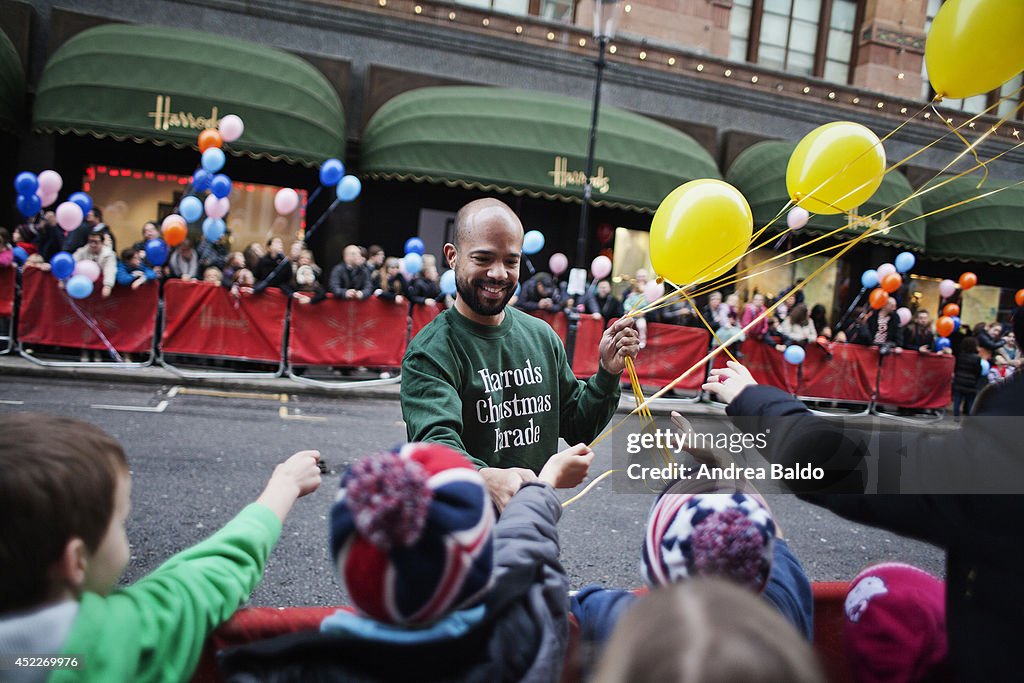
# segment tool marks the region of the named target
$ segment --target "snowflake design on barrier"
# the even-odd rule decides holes
[[[356,357],[357,351],[378,349],[378,344],[370,335],[378,328],[380,320],[373,318],[361,317],[356,305],[347,305],[341,313],[345,318],[341,321],[337,315],[328,316],[325,322],[330,329],[338,334],[328,339],[324,344],[325,349],[333,349],[340,346],[344,351],[343,359],[347,363],[353,362]]]

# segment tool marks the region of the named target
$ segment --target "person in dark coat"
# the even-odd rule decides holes
[[[594,317],[603,319],[605,326],[613,319],[621,317],[623,313],[622,302],[612,294],[611,283],[607,280],[600,280],[594,287],[589,288],[583,299],[583,304],[586,312]]]
[[[981,377],[981,359],[978,353],[978,343],[975,337],[967,337],[962,341],[959,354],[956,359],[952,384],[952,400],[954,417],[959,417],[962,412],[969,415],[978,389],[978,384]]]
[[[935,336],[932,328],[929,314],[926,309],[919,309],[916,314],[914,320],[911,324],[904,328],[903,335],[902,347],[909,350],[917,350],[921,352],[926,352],[934,350],[934,344]]]
[[[731,362],[728,368],[712,371],[713,377],[702,388],[729,405],[726,411],[736,419],[744,432],[771,432],[764,454],[769,461],[789,466],[808,463],[825,468],[826,477],[813,492],[792,484],[801,496],[846,518],[938,545],[946,551],[946,612],[951,662],[960,681],[1013,680],[1019,673],[1020,624],[1024,623],[1024,583],[1020,577],[1024,559],[1024,498],[1019,495],[988,495],[984,493],[1018,492],[1024,477],[1024,461],[1019,457],[1024,409],[1024,381],[1016,377],[984,390],[978,397],[975,415],[954,431],[924,430],[902,435],[898,450],[886,447],[887,440],[836,424],[813,414],[799,401],[777,388],[757,385],[745,367]],[[866,492],[867,462],[882,457],[897,464],[901,485],[923,493],[894,495],[849,495]],[[1016,309],[1015,332],[1024,333],[1024,310]],[[1010,417],[1014,420],[982,420],[978,418]],[[868,442],[878,444],[873,452]]]
[[[257,282],[253,292],[260,292],[269,287],[287,288],[292,279],[293,272],[284,254],[283,240],[275,237],[267,241],[267,253],[260,258],[254,273]]]
[[[361,259],[360,248],[356,245],[347,245],[343,251],[343,261],[335,266],[330,273],[328,290],[336,297],[340,298],[361,300],[370,296],[373,292],[373,284],[366,268],[360,263]]]

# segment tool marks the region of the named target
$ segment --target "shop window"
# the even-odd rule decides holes
[[[530,0],[456,0],[456,3],[463,5],[480,9],[486,9],[508,14],[519,15],[525,15],[530,13]]]
[[[859,3],[855,0],[734,0],[730,16],[730,58],[792,73],[817,77],[848,84],[854,51],[854,34],[858,21]]]

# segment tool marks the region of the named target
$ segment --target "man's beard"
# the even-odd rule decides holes
[[[482,316],[493,316],[502,312],[514,294],[514,288],[507,283],[502,283],[493,280],[479,279],[471,282],[456,274],[457,294],[469,307],[472,311]],[[502,287],[507,289],[505,296],[493,303],[483,301],[477,294],[477,287],[486,285],[497,288]]]

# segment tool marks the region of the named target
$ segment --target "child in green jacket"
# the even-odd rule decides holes
[[[117,441],[92,424],[62,417],[17,413],[0,418],[0,638],[0,679],[20,681],[185,681],[194,672],[206,637],[246,600],[261,578],[266,559],[280,535],[281,526],[296,499],[317,489],[320,482],[317,451],[301,451],[277,466],[261,496],[210,538],[170,558],[151,574],[132,585],[113,590],[130,557],[125,524],[129,512],[131,480],[124,451]],[[42,667],[7,667],[14,655],[31,664],[33,656],[52,660]],[[66,659],[55,669],[52,657]]]

